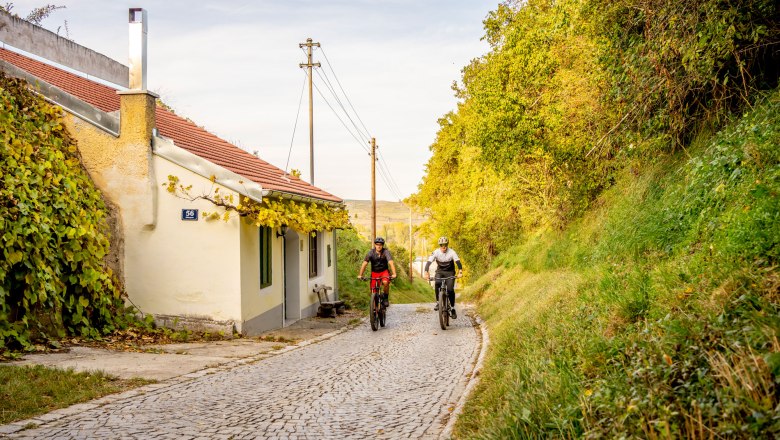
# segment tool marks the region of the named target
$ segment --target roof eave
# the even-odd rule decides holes
[[[260,184],[242,176],[179,147],[170,139],[159,136],[153,136],[153,153],[189,171],[208,179],[214,176],[216,183],[262,204],[265,191]]]
[[[304,202],[321,204],[334,207],[345,207],[344,203],[307,196],[276,190],[265,189],[263,192],[263,197],[273,197],[283,199],[287,199],[295,201],[300,201]]]

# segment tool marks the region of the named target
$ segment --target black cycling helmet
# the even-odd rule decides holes
[[[385,243],[385,242],[384,238],[380,237],[376,237],[374,241],[375,244],[380,244],[384,245]]]
[[[441,246],[443,245],[446,246],[448,245],[448,241],[447,237],[440,237],[438,241],[438,245]]]

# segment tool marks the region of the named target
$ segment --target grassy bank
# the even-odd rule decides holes
[[[490,328],[492,343],[479,386],[455,427],[457,438],[527,438],[550,437],[628,438],[770,438],[780,436],[780,272],[780,125],[780,93],[774,92],[755,109],[713,136],[701,136],[689,150],[653,163],[628,167],[616,186],[602,196],[597,209],[564,231],[539,234],[497,259],[494,269],[469,287],[466,298],[476,301]]]
[[[0,365],[0,424],[5,424],[13,421],[26,419],[74,404],[91,400],[107,395],[153,382],[140,379],[134,380],[121,380],[101,372],[77,373],[71,370],[52,369],[40,366],[16,366]]]

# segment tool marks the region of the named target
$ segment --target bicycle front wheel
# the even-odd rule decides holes
[[[439,308],[438,312],[439,316],[439,322],[442,330],[446,330],[446,329],[449,324],[449,308],[447,296],[446,291],[439,293],[439,300],[438,302]]]
[[[379,327],[379,321],[378,317],[379,313],[378,306],[379,306],[378,301],[378,294],[373,294],[371,298],[370,305],[369,315],[371,328],[373,331],[377,331]]]

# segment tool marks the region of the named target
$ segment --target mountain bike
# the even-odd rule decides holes
[[[449,300],[449,296],[447,292],[447,287],[445,281],[448,280],[458,278],[457,276],[442,277],[436,277],[430,280],[435,281],[440,281],[438,299],[438,316],[440,325],[442,330],[446,330],[447,326],[449,326],[449,320],[453,308]]]
[[[381,285],[381,280],[386,279],[393,280],[389,277],[381,277],[375,278],[361,278],[364,280],[373,281],[377,281],[371,288],[371,296],[369,306],[369,318],[371,327],[373,331],[377,331],[381,325],[381,327],[385,327],[386,323],[386,308],[382,300]]]

